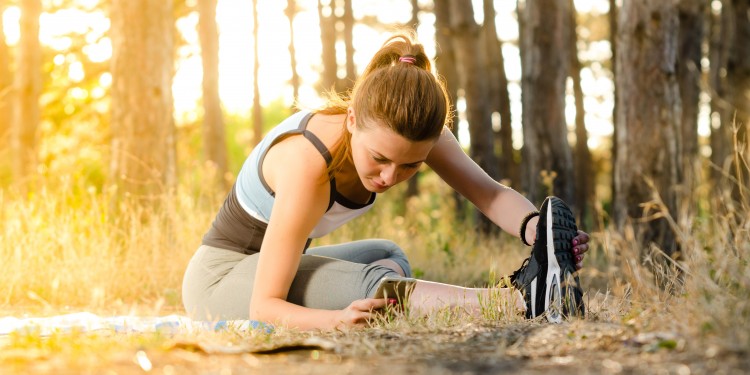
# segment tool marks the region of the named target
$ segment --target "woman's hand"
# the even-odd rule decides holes
[[[373,316],[376,310],[384,308],[388,302],[386,299],[367,298],[353,301],[349,306],[342,310],[341,310],[335,325],[348,327],[365,325]]]
[[[573,238],[572,242],[573,246],[572,250],[576,263],[576,269],[579,270],[583,267],[583,261],[584,255],[589,249],[588,243],[591,237],[586,233],[580,230],[578,230],[577,236]]]

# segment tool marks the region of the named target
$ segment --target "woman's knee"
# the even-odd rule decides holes
[[[389,240],[381,240],[380,247],[381,245],[388,255],[384,260],[389,260],[394,262],[400,267],[403,272],[404,276],[411,277],[411,268],[407,257],[405,253],[401,248],[401,247],[394,242]]]

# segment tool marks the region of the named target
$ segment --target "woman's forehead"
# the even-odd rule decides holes
[[[379,125],[358,129],[363,132],[361,139],[365,147],[371,152],[373,152],[392,161],[408,163],[423,161],[436,142],[431,140],[427,141],[411,141],[402,136],[385,126]]]

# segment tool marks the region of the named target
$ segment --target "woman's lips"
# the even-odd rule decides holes
[[[372,184],[378,189],[385,189],[389,186],[380,183],[374,180],[371,180]]]

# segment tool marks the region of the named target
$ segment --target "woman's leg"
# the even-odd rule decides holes
[[[377,248],[389,254],[385,259],[390,259],[409,270],[408,264],[397,246],[388,246],[388,241],[376,241],[374,247],[366,246],[362,253],[350,251],[368,245],[367,241],[357,241],[354,246],[347,244],[321,248],[312,252],[330,255],[326,256],[307,254],[302,257],[298,272],[293,281],[287,300],[298,305],[322,309],[343,309],[354,300],[373,297],[381,279],[386,276],[400,277],[393,269],[372,263],[380,261]],[[247,319],[259,254],[249,255],[207,246],[201,246],[190,262],[183,281],[183,300],[187,313],[196,319],[215,320]],[[480,297],[487,302],[491,298],[489,289],[467,288],[451,285],[419,280],[409,299],[409,307],[419,313],[425,313],[449,306],[462,306],[473,312],[480,312]],[[331,256],[345,256],[364,263],[342,260]],[[514,301],[509,291],[502,301]],[[525,305],[516,291],[521,311]]]
[[[247,255],[228,250],[206,246],[201,246],[190,262],[183,281],[183,299],[186,310],[192,317],[205,320],[218,320],[247,319],[259,254]],[[399,277],[397,273],[389,268],[377,265],[352,262],[329,257],[306,254],[301,258],[300,265],[290,288],[287,300],[298,305],[321,309],[343,309],[355,300],[368,298],[374,295],[379,282],[384,276]],[[344,249],[339,249],[339,253],[345,253]]]
[[[492,290],[484,288],[469,288],[453,285],[422,280],[418,280],[408,302],[410,308],[414,311],[425,313],[449,306],[461,306],[473,313],[477,313],[481,310],[480,305],[480,298],[484,301],[491,301],[503,303],[520,311],[525,311],[525,304],[520,291],[513,292],[508,288],[500,288]],[[380,265],[394,270],[401,276],[411,277],[411,269],[404,253],[393,241],[381,239],[371,239],[358,241],[337,245],[323,246],[309,249],[307,253],[335,258],[363,264]],[[371,293],[367,296],[375,295]]]
[[[392,269],[401,276],[411,277],[411,268],[405,254],[401,248],[392,241],[383,239],[367,239],[340,244],[316,247],[308,249],[306,254],[324,256],[356,263],[378,265]]]
[[[237,300],[230,298],[213,298],[220,284],[235,268],[237,264],[251,256],[234,251],[202,245],[198,249],[188,264],[183,278],[182,293],[184,307],[189,316],[196,319],[207,320],[230,319],[246,319],[249,312],[249,297],[245,305],[243,296],[248,290],[244,288],[239,288],[234,292],[241,297]],[[246,275],[251,282],[254,275]]]
[[[509,288],[498,288],[494,289],[480,288],[469,288],[422,280],[418,280],[412,292],[407,301],[409,308],[419,314],[424,314],[447,307],[461,307],[471,314],[477,315],[481,313],[482,303],[486,307],[489,303],[494,304],[496,308],[501,309],[509,313],[523,312],[526,308],[522,294],[517,290]]]

